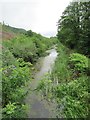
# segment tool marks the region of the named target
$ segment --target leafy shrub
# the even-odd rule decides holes
[[[86,72],[88,69],[88,58],[85,56],[81,54],[77,53],[72,53],[69,58],[71,59],[69,60],[71,65],[71,67],[72,65],[74,69],[79,71],[82,72]]]
[[[33,32],[30,30],[28,30],[26,34],[27,35],[31,37],[33,36]]]
[[[60,117],[67,118],[87,118],[88,116],[89,111],[88,107],[89,91],[88,93],[89,88],[88,83],[88,77],[86,73],[88,69],[88,58],[85,56],[77,53],[73,53],[69,55],[72,51],[69,50],[61,44],[58,44],[58,52],[59,54],[55,62],[54,68],[53,68],[51,76],[52,78],[53,84],[54,82],[52,94],[53,98],[57,101],[57,117],[60,118]],[[73,77],[78,74],[77,73],[81,74],[80,75],[76,77]]]
[[[6,106],[7,107],[4,107],[2,111],[3,115],[3,118],[9,118],[7,119],[12,118],[23,118],[27,117],[25,113],[25,112],[27,108],[27,106],[26,106],[22,104],[23,105],[18,105],[18,104],[14,102],[14,103],[9,102]]]
[[[33,32],[33,35],[29,36],[31,35],[20,35],[15,38],[14,38],[10,41],[4,41],[3,44],[5,47],[9,47],[8,48],[13,55],[18,58],[23,58],[23,60],[33,63],[37,60],[37,58],[43,54],[46,50],[47,49],[54,44],[55,44],[57,39],[55,38],[53,39],[52,37],[52,39],[44,37],[40,35]]]
[[[37,50],[34,43],[33,42],[30,38],[23,35],[24,36],[20,36],[14,39],[8,43],[8,46],[10,50],[13,54],[14,56],[18,58],[22,58],[26,61],[34,62],[34,58],[37,56],[36,51]]]
[[[76,80],[70,82],[66,84],[65,83],[61,85],[57,85],[59,86],[55,87],[55,91],[54,91],[58,104],[59,107],[58,108],[59,113],[58,111],[59,116],[61,114],[65,115],[64,116],[64,117],[69,118],[86,118],[88,114],[89,110],[88,112],[88,104],[87,100],[89,99],[88,86],[88,78],[87,76],[83,76],[81,77]],[[60,113],[60,106],[63,106],[63,109]]]
[[[32,67],[32,64],[29,62],[25,62],[22,58],[18,58],[17,60],[19,64],[19,67],[23,67],[27,66],[28,67]]]
[[[31,76],[30,72],[31,73],[30,69],[32,65],[33,64],[24,61],[21,58],[19,59],[14,58],[13,54],[6,48],[4,47],[3,46],[2,62],[2,70],[1,68],[0,72],[2,72],[2,102],[3,112],[2,116],[3,118],[20,117],[25,115],[25,111],[23,111],[24,106],[23,108],[22,106],[23,102],[23,100],[27,92],[27,89],[25,89],[26,84],[27,86],[28,81],[32,80],[31,79],[30,74]]]
[[[3,90],[2,88],[3,96],[3,104],[6,104],[4,102],[8,103],[10,99],[11,101],[12,98],[11,97],[13,93],[15,93],[16,90],[20,88],[19,87],[25,86],[26,82],[28,82],[30,78],[29,79],[30,73],[30,72],[29,68],[25,66],[26,67],[17,67],[9,66],[9,68],[4,68],[2,74],[2,82]]]
[[[16,108],[15,103],[11,103],[13,104],[10,103],[9,104],[8,103],[4,109],[3,107],[3,113],[5,113],[6,111],[7,116],[12,117],[13,114]]]
[[[3,46],[2,53],[2,68],[6,66],[13,65],[14,64],[15,66],[16,60],[13,55],[8,49],[9,48],[7,48]]]

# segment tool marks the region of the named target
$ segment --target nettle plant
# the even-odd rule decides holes
[[[81,54],[77,53],[72,53],[69,58],[70,67],[80,72],[86,72],[88,69],[88,58],[85,56]]]

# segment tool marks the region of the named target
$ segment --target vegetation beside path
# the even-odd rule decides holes
[[[57,106],[55,109],[57,112],[56,116],[59,118],[87,118],[89,114],[88,103],[89,95],[88,90],[89,86],[88,85],[89,81],[88,80],[89,76],[88,72],[89,74],[88,62],[89,58],[81,54],[77,53],[73,51],[71,51],[60,43],[59,45],[58,43],[58,50],[57,48],[58,53],[59,53],[52,71],[51,74],[46,77],[40,81],[38,88],[38,91],[42,91],[41,92],[43,96],[43,97],[50,101],[50,102],[55,101],[57,102]]]
[[[28,90],[26,89],[28,85],[32,79],[32,73],[34,65],[40,56],[44,55],[45,51],[50,48],[53,44],[56,44],[56,38],[48,38],[44,37],[39,34],[35,33],[30,30],[26,32],[26,31],[22,33],[22,29],[20,34],[20,28],[19,30],[19,34],[15,34],[17,35],[13,38],[9,40],[4,40],[4,38],[3,37],[2,46],[2,52],[0,64],[2,65],[2,70],[1,68],[0,72],[2,72],[2,108],[3,106],[2,113],[3,111],[2,117],[5,118],[23,118],[27,117],[26,111],[27,109],[27,107],[24,102],[25,97],[27,94]],[[11,28],[18,33],[18,29],[10,27]],[[6,26],[7,29],[9,29],[9,25],[8,27]],[[5,28],[5,24],[4,27],[3,32]],[[10,30],[6,30],[9,31],[11,31]]]
[[[89,118],[89,90],[90,92],[89,86],[90,68],[89,64],[90,60],[90,49],[89,45],[90,31],[90,23],[89,25],[90,14],[89,10],[90,6],[90,1],[86,2],[82,2],[78,1],[80,2],[71,2],[66,8],[58,22],[58,26],[57,37],[48,38],[41,36],[41,35],[31,31],[31,30],[28,31],[11,27],[4,24],[2,26],[0,23],[0,34],[3,33],[2,39],[3,37],[2,45],[0,45],[0,48],[2,48],[2,52],[1,56],[2,60],[0,58],[0,64],[2,67],[0,71],[2,75],[2,80],[0,83],[0,85],[2,81],[2,109],[3,115],[2,113],[3,118],[24,118],[28,115],[25,114],[27,107],[24,102],[24,99],[27,93],[27,92],[26,88],[28,84],[32,79],[31,75],[32,77],[33,66],[34,64],[40,56],[43,56],[45,51],[55,44],[57,44],[58,57],[57,58],[53,67],[51,74],[48,74],[45,78],[41,80],[39,85],[38,85],[37,89],[47,100],[51,102],[56,101],[57,103],[57,107],[53,109],[56,111],[56,117],[59,118]]]
[[[89,19],[90,15],[89,13],[90,1],[86,2],[70,2],[70,3],[63,12],[62,15],[58,21],[58,29],[57,33],[58,43],[58,53],[59,53],[56,61],[51,74],[51,77],[49,77],[50,83],[49,85],[48,83],[48,87],[42,87],[40,88],[45,90],[43,91],[46,91],[48,99],[54,99],[57,101],[58,105],[56,109],[57,111],[57,116],[58,118],[62,117],[67,118],[89,118],[89,90],[90,92],[89,87],[90,67],[89,65],[90,59],[90,49],[89,45],[90,33],[90,28]],[[45,86],[47,82],[48,78],[45,83],[44,80],[40,82],[40,86]],[[48,93],[47,91],[48,89]]]

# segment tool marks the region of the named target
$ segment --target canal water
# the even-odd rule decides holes
[[[43,99],[42,98],[40,94],[36,94],[38,93],[34,90],[36,89],[38,85],[40,80],[41,80],[43,76],[49,72],[51,72],[53,66],[58,54],[55,48],[52,49],[47,51],[45,51],[49,54],[44,57],[41,57],[38,61],[36,65],[37,66],[39,66],[40,67],[38,71],[37,70],[34,76],[34,78],[31,82],[30,85],[30,89],[32,89],[32,91],[29,91],[29,92],[25,100],[26,105],[27,103],[28,109],[28,118],[55,118],[56,116],[54,109],[55,109],[56,105],[55,103],[48,102],[47,100]]]

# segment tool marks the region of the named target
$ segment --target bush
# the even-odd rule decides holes
[[[14,102],[14,103],[9,102],[6,106],[7,107],[3,108],[2,112],[3,114],[3,118],[8,118],[6,119],[13,118],[19,118],[17,119],[22,118],[26,118],[27,116],[25,113],[25,112],[27,108],[27,106],[23,105],[18,105],[18,104]]]
[[[54,94],[56,97],[58,104],[58,106],[63,106],[63,109],[60,113],[60,107],[58,107],[58,113],[59,115],[63,114],[65,116],[63,117],[70,118],[85,118],[87,117],[89,112],[88,107],[88,102],[87,102],[89,98],[88,87],[88,78],[87,76],[83,76],[81,77],[76,80],[70,82],[66,84],[65,83],[61,85],[58,85],[55,89]]]
[[[12,53],[8,50],[9,49],[3,46],[2,53],[2,68],[6,66],[13,65],[17,64],[16,63],[16,60],[12,54]]]
[[[70,66],[71,66],[76,70],[80,72],[86,72],[88,69],[88,58],[85,56],[81,54],[77,53],[72,53],[69,58]]]
[[[88,103],[89,97],[89,86],[88,75],[86,74],[89,69],[88,66],[88,61],[89,59],[85,56],[81,54],[77,53],[72,53],[70,52],[73,52],[67,49],[61,44],[59,44],[58,51],[59,54],[56,61],[55,62],[54,68],[53,68],[51,76],[53,81],[53,89],[52,93],[53,97],[57,102],[57,117],[60,118],[60,117],[67,118],[87,118],[89,113]],[[71,53],[71,54],[69,56],[69,53]]]
[[[32,62],[33,64],[34,60],[34,58],[38,55],[36,53],[37,49],[36,49],[35,45],[31,39],[32,38],[27,37],[23,35],[24,36],[20,36],[18,37],[13,39],[13,40],[8,42],[8,47],[11,52],[12,52],[15,57],[19,58],[23,58],[23,60]]]
[[[3,90],[2,88],[3,98],[3,105],[9,102],[9,100],[12,100],[12,93],[13,94],[14,94],[16,90],[23,86],[25,86],[26,82],[28,82],[30,78],[29,75],[30,77],[30,71],[28,67],[27,66],[23,67],[10,66],[7,68],[3,68],[2,75],[2,84]],[[13,99],[17,99],[15,98],[13,98]]]
[[[7,48],[3,47],[2,62],[2,69],[1,68],[0,72],[2,71],[2,102],[3,112],[2,117],[4,118],[19,117],[17,116],[22,117],[25,115],[25,111],[23,111],[24,106],[23,108],[22,106],[23,104],[23,100],[27,92],[27,89],[25,88],[27,84],[31,79],[30,73],[31,73],[30,69],[32,65],[33,64],[24,61],[21,58],[17,60]]]

